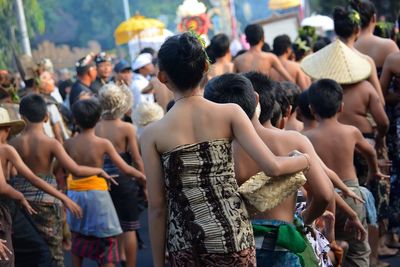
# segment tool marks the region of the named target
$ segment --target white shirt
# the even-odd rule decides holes
[[[143,75],[136,73],[134,73],[132,80],[131,88],[133,95],[134,99],[133,100],[133,110],[142,102],[151,102],[151,103],[155,102],[153,94],[142,94],[142,91],[149,85],[149,81]]]

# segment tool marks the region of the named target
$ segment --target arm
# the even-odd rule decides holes
[[[243,110],[239,106],[232,104],[228,104],[231,108],[228,116],[230,117],[232,131],[235,138],[241,146],[251,158],[253,158],[265,173],[270,176],[281,176],[279,175],[294,173],[306,169],[310,163],[308,157],[304,154],[292,157],[276,157],[259,137],[254,128],[251,122],[247,117]]]
[[[55,139],[59,141],[61,144],[65,141],[63,139],[60,123],[62,122],[58,122],[54,124],[52,124],[52,128],[54,133]]]
[[[140,142],[142,151],[146,176],[149,177],[147,183],[148,193],[148,206],[149,228],[154,265],[156,267],[164,267],[165,263],[165,254],[166,232],[167,208],[165,194],[164,176],[161,162],[160,161],[160,157],[156,149],[156,145],[152,139],[150,129],[146,129],[143,134]]]
[[[32,209],[32,208],[22,193],[16,190],[6,182],[2,168],[2,165],[0,161],[0,195],[2,195],[15,200],[21,204],[26,210],[29,214],[34,214],[37,212]]]
[[[334,192],[333,187],[331,182],[328,177],[319,163],[320,160],[313,147],[311,143],[308,139],[304,137],[299,134],[302,138],[299,144],[303,152],[308,154],[310,156],[311,166],[309,170],[305,175],[307,179],[308,193],[311,197],[308,198],[309,202],[307,206],[302,215],[305,223],[310,224],[317,218],[323,214],[332,199],[333,202]]]
[[[128,175],[134,177],[140,182],[144,184],[145,184],[146,180],[146,178],[143,173],[142,173],[133,167],[128,165],[121,157],[117,152],[111,142],[107,140],[104,140],[105,144],[106,152],[110,158],[112,162],[116,165],[119,170]]]
[[[128,143],[130,152],[134,163],[135,163],[136,167],[140,172],[144,173],[144,166],[142,158],[139,152],[139,149],[137,140],[136,136],[136,132],[135,128],[131,125],[129,125],[129,128],[130,130],[128,134]]]
[[[365,240],[367,232],[364,228],[356,213],[343,199],[339,194],[335,192],[335,196],[336,204],[337,208],[341,209],[348,217],[348,218],[345,224],[345,230],[349,230],[349,231],[354,229],[356,231],[356,235],[358,240]]]
[[[272,67],[283,77],[288,81],[295,83],[295,81],[291,75],[285,70],[283,66],[279,60],[275,55],[271,54],[272,62]]]
[[[371,83],[375,90],[378,95],[380,101],[382,105],[385,105],[385,101],[381,86],[379,80],[377,73],[376,67],[375,63],[373,59],[369,57],[367,57],[367,60],[370,62],[371,66],[371,74],[368,80]]]
[[[74,215],[78,217],[82,217],[82,211],[79,206],[70,199],[64,194],[60,192],[55,188],[50,185],[34,174],[25,164],[20,157],[17,152],[13,147],[9,146],[6,157],[14,166],[21,175],[31,183],[31,184],[47,193],[61,200],[71,211]]]
[[[356,149],[367,159],[369,170],[369,181],[372,177],[376,177],[385,178],[386,176],[380,173],[379,167],[378,164],[377,155],[375,150],[364,138],[359,130],[355,128],[354,134],[356,142]]]
[[[73,175],[77,177],[86,177],[94,175],[97,175],[105,178],[109,178],[109,177],[102,169],[98,168],[89,167],[83,166],[78,165],[67,153],[64,148],[61,144],[54,140],[52,140],[52,144],[50,145],[52,150],[51,151],[60,164]]]
[[[380,82],[382,89],[383,94],[385,98],[387,104],[394,105],[400,102],[400,97],[399,93],[389,92],[389,87],[392,80],[394,74],[397,70],[396,71],[396,66],[398,66],[396,61],[396,54],[392,54],[394,55],[389,55],[386,59],[383,68],[382,73],[380,77]]]
[[[318,157],[321,165],[327,175],[335,187],[341,190],[342,194],[346,197],[350,197],[354,199],[355,200],[362,202],[360,203],[365,203],[363,199],[353,192],[349,187],[345,185],[341,179],[339,178],[337,174],[327,167],[323,161]]]
[[[303,91],[307,89],[310,85],[306,76],[301,70],[300,67],[297,73],[296,82],[296,83]]]
[[[378,150],[383,147],[384,143],[384,139],[388,130],[389,126],[389,120],[386,114],[383,106],[379,100],[377,94],[372,89],[370,93],[369,106],[369,110],[373,118],[377,125],[377,131],[378,133],[376,139],[376,146],[377,150]]]

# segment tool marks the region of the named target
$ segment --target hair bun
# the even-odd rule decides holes
[[[333,13],[333,17],[335,21],[337,20],[341,20],[348,17],[348,13],[343,7],[339,6],[337,8],[336,6]]]
[[[180,36],[179,41],[179,46],[180,44],[179,53],[180,58],[187,62],[197,60],[204,51],[202,45],[197,38],[189,33],[184,33]]]

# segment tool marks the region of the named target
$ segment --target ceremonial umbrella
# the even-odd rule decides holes
[[[301,0],[270,0],[269,3],[269,8],[273,10],[286,9],[299,6],[301,5]]]
[[[313,16],[305,18],[301,23],[301,26],[311,26],[316,28],[320,28],[324,31],[334,30],[334,23],[333,19],[327,16],[317,15],[313,15]]]
[[[117,45],[121,45],[127,43],[134,38],[137,38],[139,43],[142,37],[150,37],[148,36],[141,36],[142,32],[148,29],[156,29],[155,31],[151,31],[152,36],[163,35],[163,30],[165,27],[163,23],[157,19],[147,18],[138,14],[121,23],[116,29],[114,33],[115,40]],[[146,34],[150,33],[147,30]]]

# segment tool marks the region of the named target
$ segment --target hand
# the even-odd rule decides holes
[[[383,172],[387,174],[390,173],[390,168],[392,165],[392,161],[385,159],[379,159],[378,162],[378,166]]]
[[[388,180],[390,179],[390,175],[388,175],[382,174],[378,169],[378,171],[374,173],[370,173],[368,179],[368,181],[372,181],[372,179],[384,180]]]
[[[74,216],[80,219],[83,217],[83,213],[81,208],[73,201],[67,197],[65,198],[67,199],[63,200],[64,205],[70,210],[70,211]]]
[[[347,191],[341,191],[343,196],[344,197],[348,197],[353,198],[354,202],[356,203],[358,201],[361,203],[365,203],[365,201],[353,191],[351,189],[347,188]]]
[[[99,172],[98,176],[103,178],[112,183],[115,185],[118,185],[118,183],[114,178],[118,177],[118,175],[111,176],[104,171],[105,170],[99,169],[100,173]]]
[[[146,185],[146,180],[147,180],[146,176],[142,173],[140,173],[140,175],[136,177],[135,178],[136,182],[137,181],[144,186]]]
[[[38,213],[30,206],[30,205],[28,201],[24,198],[23,198],[20,201],[19,200],[20,204],[26,211],[29,215],[36,214]]]
[[[9,260],[9,256],[8,258],[7,254],[11,255],[13,254],[10,250],[5,244],[6,242],[7,244],[7,241],[2,239],[0,239],[0,260]]]
[[[356,239],[361,241],[365,240],[367,233],[367,231],[366,231],[358,217],[356,217],[353,219],[348,218],[346,221],[344,228],[344,230],[349,232],[354,231],[356,235]]]

